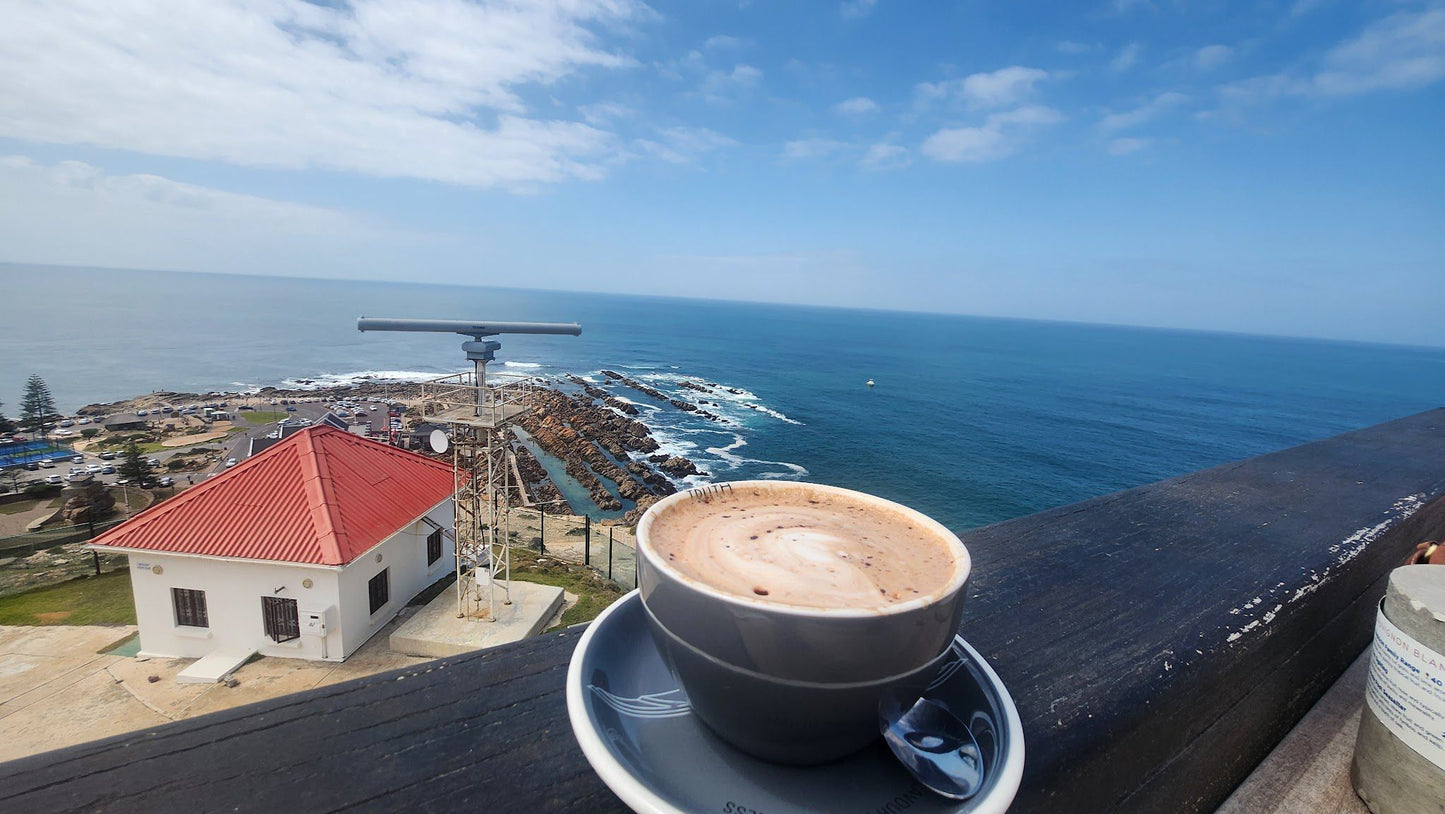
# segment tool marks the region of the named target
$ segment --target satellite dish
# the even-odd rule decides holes
[[[438,429],[431,432],[429,438],[429,443],[434,452],[439,453],[445,453],[449,447],[449,439],[442,430]]]

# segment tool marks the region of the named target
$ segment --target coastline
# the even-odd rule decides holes
[[[602,521],[631,525],[655,501],[710,475],[688,458],[678,453],[659,453],[660,445],[651,427],[638,418],[640,411],[632,403],[609,394],[580,377],[569,373],[563,380],[538,380],[539,387],[529,398],[529,411],[515,421],[517,473],[525,487],[519,505],[553,504],[577,515],[590,514]],[[244,406],[255,412],[285,411],[288,401],[329,406],[341,400],[382,401],[403,407],[403,433],[430,422],[423,408],[420,382],[371,377],[356,381],[318,386],[312,380],[292,379],[303,387],[262,387],[252,391],[196,393],[164,390],[80,407],[73,415],[90,418],[148,411],[146,437],[167,448],[191,447],[224,438],[233,429],[228,425],[203,423],[197,415],[181,415],[181,406],[224,402],[232,413]],[[529,441],[563,465],[563,472],[551,471],[528,447]],[[95,439],[66,438],[82,448],[95,444]],[[656,397],[678,407],[678,401],[654,390]],[[434,457],[450,459],[424,448],[415,451]],[[560,488],[557,479],[570,479],[570,488]],[[579,505],[579,489],[590,505]],[[175,409],[171,414],[158,412],[167,405]]]

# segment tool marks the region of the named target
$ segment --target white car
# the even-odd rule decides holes
[[[232,457],[227,460],[225,464],[226,468],[234,467],[238,462],[236,458]]]
[[[86,472],[92,474],[97,474],[101,473],[104,468],[101,464],[89,464],[85,469]]]
[[[52,485],[58,485],[63,484],[64,480],[60,475],[49,475],[44,478],[44,483]]]

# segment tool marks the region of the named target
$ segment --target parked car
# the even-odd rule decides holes
[[[236,458],[232,457],[233,458],[228,458],[225,464],[226,468],[234,467],[238,462]]]
[[[112,460],[116,458],[116,453],[112,451],[104,451],[99,454],[99,458],[103,460]]]
[[[130,483],[129,479],[123,477],[115,480],[115,485],[121,486],[125,486]]]
[[[69,459],[74,463],[84,463],[84,459],[83,455],[78,454]]]
[[[49,475],[44,478],[44,483],[51,485],[61,485],[65,482],[61,475]]]
[[[135,413],[139,417],[145,417],[149,415],[149,411],[145,410],[140,410]]]
[[[82,425],[86,425],[91,423],[91,419],[87,417],[81,417],[77,419],[77,424]]]
[[[116,471],[115,467],[111,465],[105,465],[100,469],[101,474],[114,474]]]
[[[75,421],[68,419],[66,419],[59,422],[59,427],[66,428],[75,426]]]
[[[158,459],[154,458],[149,458],[144,462],[150,467],[158,467],[162,464]]]
[[[24,469],[31,471],[37,471],[40,467],[39,462],[29,462],[24,465]]]
[[[159,487],[168,488],[174,486],[174,479],[169,476],[159,478],[158,485]]]
[[[38,462],[38,466],[41,468],[55,468],[55,464],[52,460],[46,459]]]
[[[86,472],[92,474],[101,473],[105,467],[99,464],[89,464],[85,469]]]
[[[287,412],[296,412],[297,408],[294,406],[289,405],[285,408]]]

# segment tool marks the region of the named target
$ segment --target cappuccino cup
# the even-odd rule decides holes
[[[638,526],[638,580],[652,636],[697,715],[717,735],[748,754],[778,762],[804,764],[834,761],[866,745],[879,735],[877,703],[885,694],[926,680],[945,660],[961,619],[970,558],[955,534],[922,513],[877,497],[835,487],[784,481],[744,481],[704,487],[669,496],[648,509]]]

